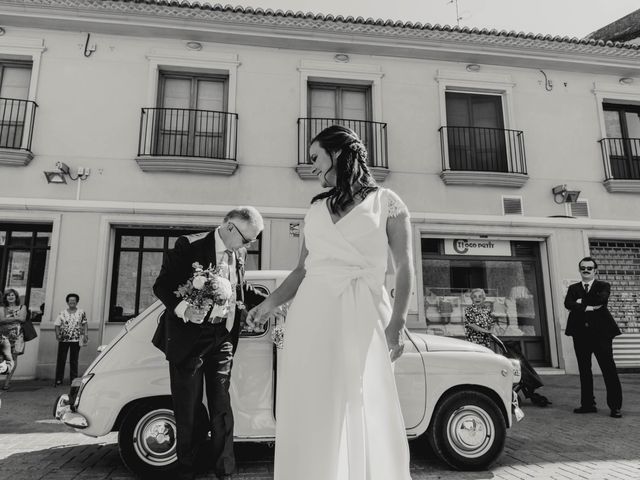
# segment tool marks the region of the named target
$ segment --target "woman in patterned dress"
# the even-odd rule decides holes
[[[310,157],[313,171],[327,190],[314,198],[305,219],[304,240],[298,265],[281,285],[264,302],[249,313],[249,321],[267,318],[275,309],[295,296],[287,314],[282,361],[278,363],[279,375],[276,409],[276,442],[274,480],[410,480],[408,443],[391,362],[403,354],[402,334],[407,314],[413,274],[410,221],[407,207],[395,193],[376,184],[366,165],[367,151],[356,133],[345,127],[335,125],[324,130],[310,144]],[[389,254],[395,266],[395,300],[392,308],[384,283]]]
[[[6,373],[5,381],[3,386],[3,390],[9,390],[11,379],[17,367],[17,362],[18,354],[15,349],[16,342],[19,338],[21,333],[21,325],[25,320],[27,316],[27,309],[25,305],[20,305],[20,300],[19,293],[14,289],[8,289],[3,296],[2,305],[0,308],[0,341],[4,344],[9,343],[12,357],[12,369]]]
[[[483,345],[490,348],[492,344],[490,336],[492,327],[495,321],[491,307],[485,304],[486,296],[484,290],[480,288],[476,288],[471,291],[471,295],[472,305],[465,308],[464,317],[464,324],[466,337],[467,341]]]
[[[70,374],[70,382],[78,375],[78,364],[79,352],[81,345],[86,345],[88,332],[87,319],[85,312],[77,307],[79,300],[79,296],[74,293],[70,293],[66,297],[67,308],[60,312],[54,323],[56,338],[59,341],[56,367],[55,386],[61,385],[63,381],[67,352],[69,352]]]

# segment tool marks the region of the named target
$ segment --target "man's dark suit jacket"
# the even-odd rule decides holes
[[[566,336],[587,336],[595,338],[612,338],[621,334],[621,332],[607,307],[610,290],[610,283],[594,280],[588,293],[586,294],[582,283],[575,283],[569,286],[564,303],[565,307],[570,311],[565,332]],[[602,305],[598,310],[586,312],[586,306],[597,306]],[[582,299],[582,303],[576,303],[577,299]]]
[[[192,276],[193,272],[192,264],[198,261],[204,268],[217,264],[215,245],[215,231],[180,237],[176,242],[174,249],[169,251],[165,258],[159,275],[152,290],[165,306],[166,310],[161,317],[152,341],[155,346],[164,352],[168,361],[178,364],[193,354],[193,346],[205,326],[188,322],[176,316],[175,308],[182,301],[174,292]],[[246,248],[238,249],[236,263],[238,283],[236,295],[238,300],[244,299],[244,304],[248,310],[263,301],[265,296],[244,282],[244,261],[246,257]],[[237,344],[239,333],[241,315],[246,315],[246,311],[236,308],[234,325],[231,331],[234,348]]]

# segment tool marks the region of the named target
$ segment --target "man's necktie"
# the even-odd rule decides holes
[[[584,286],[583,287],[585,291],[585,293],[588,293],[589,289],[589,285],[590,284],[586,283],[582,285]]]

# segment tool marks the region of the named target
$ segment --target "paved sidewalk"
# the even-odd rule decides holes
[[[545,386],[538,391],[550,398],[554,404],[546,408],[535,407],[526,400],[523,405],[526,418],[510,430],[504,455],[488,472],[452,472],[434,456],[425,443],[418,440],[411,443],[411,470],[413,480],[458,479],[490,479],[627,480],[640,479],[640,374],[626,374],[621,376],[624,398],[623,419],[613,419],[608,416],[602,377],[595,377],[596,397],[601,409],[597,414],[577,415],[571,413],[579,398],[579,381],[577,375],[543,376]],[[117,433],[95,440],[69,429],[51,419],[53,402],[59,393],[66,393],[67,388],[54,388],[42,382],[16,382],[11,391],[0,393],[0,480],[97,480],[102,479],[117,480],[134,478],[121,463],[116,443]],[[235,444],[240,470],[235,480],[272,480],[273,450],[267,446],[251,444]],[[212,480],[216,477],[212,474],[199,478]]]

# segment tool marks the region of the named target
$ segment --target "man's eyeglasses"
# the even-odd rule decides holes
[[[595,267],[591,266],[582,266],[578,268],[580,269],[578,270],[583,271],[591,271],[595,269]]]
[[[242,239],[243,240],[243,244],[246,244],[247,245],[256,241],[257,239],[258,238],[248,239],[247,239],[236,225],[232,222],[228,222],[229,224],[233,226]]]

